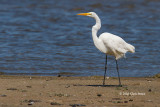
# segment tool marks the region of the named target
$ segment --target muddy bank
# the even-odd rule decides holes
[[[39,107],[62,106],[68,107],[85,106],[89,107],[98,106],[104,106],[108,107],[119,106],[134,106],[138,107],[147,106],[151,107],[154,106],[160,106],[159,98],[160,94],[160,88],[159,86],[160,82],[160,78],[140,78],[124,77],[120,79],[124,87],[117,87],[118,79],[113,77],[106,79],[106,85],[104,88],[102,85],[102,81],[103,77],[99,76],[85,77],[57,77],[37,76],[33,76],[31,80],[29,76],[11,76],[1,75],[0,78],[0,106],[11,107],[23,107],[30,106]]]

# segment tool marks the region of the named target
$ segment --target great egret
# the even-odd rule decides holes
[[[105,69],[103,83],[104,86],[105,84],[105,79],[107,68],[107,55],[111,55],[115,57],[116,65],[119,81],[119,86],[123,86],[121,84],[119,72],[118,64],[117,60],[123,57],[125,57],[125,53],[128,52],[134,53],[135,51],[135,47],[130,44],[127,43],[120,37],[110,33],[102,33],[98,38],[97,36],[97,32],[101,27],[101,21],[98,16],[95,12],[91,12],[87,13],[80,13],[76,15],[80,15],[87,16],[94,18],[96,20],[96,24],[92,27],[92,35],[94,43],[95,46],[102,52],[106,54]]]

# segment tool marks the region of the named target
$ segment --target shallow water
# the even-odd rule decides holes
[[[160,1],[156,0],[99,0],[61,0],[0,0],[0,5],[0,72],[11,75],[19,74],[20,75],[56,75],[60,74],[69,75],[80,76],[103,75],[104,71],[104,67],[105,55],[95,48],[92,40],[91,31],[91,27],[95,24],[95,20],[88,17],[78,16],[75,14],[83,12],[95,11],[101,19],[102,23],[102,27],[98,34],[105,32],[109,32],[117,35],[121,37],[126,41],[136,47],[136,54],[131,54],[129,53],[125,56],[128,58],[119,60],[120,75],[123,77],[138,77],[151,76],[160,72],[160,35]],[[108,67],[107,76],[117,76],[114,58],[110,56],[108,60]]]

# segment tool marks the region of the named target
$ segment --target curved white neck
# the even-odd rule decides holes
[[[92,27],[92,35],[94,43],[96,44],[96,41],[98,41],[97,33],[98,31],[101,27],[101,21],[97,15],[93,18],[96,20],[96,24]]]

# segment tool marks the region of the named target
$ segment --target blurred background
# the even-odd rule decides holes
[[[36,75],[47,76],[62,74],[60,75],[73,76],[84,76],[103,75],[104,71],[105,58],[105,54],[101,53],[98,49],[96,49],[92,40],[91,31],[91,27],[95,24],[95,20],[91,18],[82,16],[77,16],[76,13],[95,11],[99,16],[102,23],[102,27],[98,33],[98,35],[104,32],[110,32],[123,38],[127,42],[135,46],[136,50],[135,54],[127,53],[125,58],[119,60],[120,75],[123,77],[141,77],[152,76],[160,72],[160,8],[160,0],[83,0],[13,0],[0,0],[0,74],[15,75]],[[115,60],[113,56],[110,56],[108,60],[108,67],[107,76],[117,76]]]

